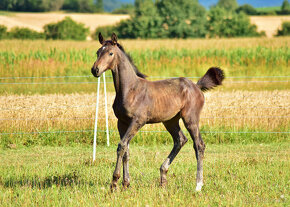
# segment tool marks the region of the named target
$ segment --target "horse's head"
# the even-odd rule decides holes
[[[118,44],[117,41],[117,37],[115,33],[112,34],[111,39],[112,40],[104,40],[104,39],[101,33],[99,33],[99,41],[102,46],[98,49],[97,54],[97,59],[94,64],[91,70],[92,74],[96,77],[100,77],[102,73],[109,69],[113,69],[116,67],[118,59],[116,54],[119,50]]]

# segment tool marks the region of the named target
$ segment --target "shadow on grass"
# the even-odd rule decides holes
[[[38,177],[39,176],[25,177],[20,177],[18,178],[12,177],[2,181],[0,176],[0,185],[1,185],[6,188],[12,188],[20,186],[24,186],[32,188],[37,188],[41,189],[50,188],[55,186],[59,187],[60,186],[64,186],[64,187],[68,186],[81,185],[88,185],[92,186],[95,184],[91,181],[82,180],[75,170],[74,172],[68,173],[61,175],[53,175],[42,178]]]

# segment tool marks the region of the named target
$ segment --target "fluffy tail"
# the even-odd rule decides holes
[[[211,67],[202,78],[198,80],[197,85],[202,91],[206,91],[211,89],[219,85],[222,85],[222,82],[224,78],[225,78],[224,73],[220,68],[216,67]]]

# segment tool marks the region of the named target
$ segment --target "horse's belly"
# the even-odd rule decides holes
[[[167,107],[157,107],[159,108],[152,111],[154,112],[149,113],[148,116],[148,122],[146,123],[155,123],[164,122],[170,120],[178,114],[179,114],[180,110],[180,107],[176,106],[171,106]]]

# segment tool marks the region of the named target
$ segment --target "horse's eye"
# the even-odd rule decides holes
[[[112,51],[111,53],[109,53],[110,56],[114,56],[113,55]]]

